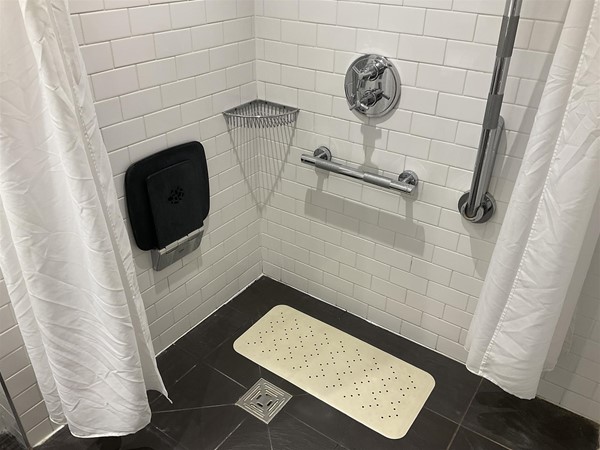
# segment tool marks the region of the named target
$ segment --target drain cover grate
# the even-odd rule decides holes
[[[257,382],[253,387],[236,402],[236,404],[263,422],[268,424],[283,407],[293,396],[269,382],[261,378]]]

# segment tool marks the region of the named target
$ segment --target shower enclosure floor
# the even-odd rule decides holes
[[[76,439],[64,428],[39,448],[47,450],[87,450],[91,449],[156,450],[287,450],[448,449],[452,450],[475,449],[597,449],[599,427],[591,421],[539,399],[524,401],[507,394],[491,383],[472,374],[461,364],[264,276],[158,356],[158,364],[174,404],[151,392],[152,423],[140,432],[118,439]],[[333,326],[430,373],[436,380],[435,388],[406,436],[398,440],[387,439],[235,352],[233,342],[270,309],[279,304],[286,304]],[[268,425],[234,404],[261,377],[294,396]]]

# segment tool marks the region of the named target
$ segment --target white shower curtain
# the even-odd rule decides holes
[[[565,301],[586,233],[592,243],[598,238],[598,220],[590,221],[600,188],[600,34],[599,5],[597,0],[572,0],[569,9],[518,178],[488,271],[466,342],[468,353],[467,367],[473,372],[485,377],[516,396],[528,399],[535,396],[542,371],[553,368],[557,353],[564,339],[565,323],[570,322],[573,308]]]
[[[72,433],[79,437],[114,436],[135,432],[149,423],[151,415],[146,390],[166,392],[157,368],[146,317],[136,278],[130,244],[120,211],[107,154],[101,138],[85,71],[67,9],[65,0],[1,0],[0,9],[0,264],[24,341],[51,419],[58,424],[68,424]]]

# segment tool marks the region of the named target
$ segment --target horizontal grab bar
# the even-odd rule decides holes
[[[382,187],[403,192],[410,195],[418,185],[418,179],[417,174],[407,169],[399,175],[398,180],[375,174],[361,171],[331,161],[332,157],[330,150],[327,147],[321,146],[314,151],[313,155],[301,154],[301,162],[313,165],[318,168],[353,178]]]

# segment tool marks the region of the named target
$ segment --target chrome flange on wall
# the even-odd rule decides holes
[[[466,191],[460,198],[458,202],[459,211],[464,219],[474,223],[484,223],[490,219],[496,210],[496,202],[493,196],[487,191],[478,207],[477,207],[473,216],[467,215],[467,207],[469,198],[471,194],[471,191]]]

